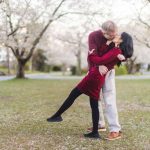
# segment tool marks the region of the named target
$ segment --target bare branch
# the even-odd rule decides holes
[[[28,61],[31,57],[35,48],[39,42],[45,32],[49,26],[49,25],[54,21],[50,19],[47,24],[40,33],[39,35],[34,41],[29,53],[25,60]]]
[[[4,2],[4,0],[0,0],[0,4]]]
[[[56,37],[57,39],[63,42],[67,42],[69,44],[77,45],[78,44],[77,41],[71,41],[70,39],[66,39],[58,37]]]
[[[57,6],[52,14],[52,16],[56,16],[55,15],[61,6],[66,0],[62,0],[58,6]]]
[[[30,6],[30,4],[31,0],[27,1],[28,0],[25,0],[26,4],[26,6],[25,10],[22,15],[18,21],[17,26],[16,24],[16,28],[19,28],[20,23],[23,19],[25,15],[26,14],[28,9]]]
[[[149,30],[150,28],[150,24],[149,24],[143,20],[141,16],[142,14],[142,12],[149,2],[147,2],[140,10],[140,12],[138,12],[138,18],[140,22],[144,24],[144,25],[148,27]]]
[[[20,55],[21,56],[23,56],[25,52],[25,48],[22,48]]]
[[[150,47],[150,46],[149,42],[145,42],[145,40],[141,40],[138,38],[136,37],[138,36],[134,36],[137,41],[143,44],[145,44],[149,49]]]
[[[18,30],[19,28],[19,26],[15,28],[12,32],[7,35],[8,37],[15,34]]]
[[[5,44],[5,46],[11,49],[13,53],[16,57],[17,58],[18,57],[16,53],[15,52],[14,48],[11,46],[7,44]]]
[[[54,20],[50,18],[48,22],[40,33],[39,35],[34,41],[29,53],[25,60],[26,61],[28,61],[31,57],[35,48],[39,42],[45,32],[49,26]],[[66,0],[62,0],[58,6],[57,6],[52,14],[53,18],[55,15],[62,5]],[[60,15],[59,19],[61,17]]]
[[[11,10],[9,5],[10,4],[6,2],[7,7],[9,11],[9,13],[6,12],[6,17],[7,15],[9,25],[10,27],[11,33],[14,33],[12,32],[16,33],[14,31],[14,29],[11,17]],[[12,34],[11,34],[13,38],[17,45],[18,45],[18,41],[15,37],[15,34]],[[15,28],[15,30],[16,30],[16,29]]]
[[[140,15],[139,14],[138,18],[140,22],[144,24],[144,25],[148,27],[148,29],[150,29],[150,25],[146,22],[143,20],[142,19]]]
[[[33,22],[35,22],[46,12],[44,11],[43,10],[40,14],[33,19]]]

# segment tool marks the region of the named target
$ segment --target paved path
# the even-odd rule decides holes
[[[26,75],[27,78],[32,79],[43,79],[58,80],[72,80],[77,79],[81,79],[85,76],[64,76],[56,74],[50,74],[46,73],[48,74],[30,74]],[[121,79],[119,80],[124,79],[130,80],[141,79],[150,79],[150,74],[146,74],[144,75],[130,75],[116,76],[116,79]],[[16,77],[14,76],[0,76],[0,81],[10,80],[12,79]]]

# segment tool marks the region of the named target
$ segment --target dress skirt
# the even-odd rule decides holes
[[[99,100],[100,91],[104,83],[105,79],[105,75],[102,76],[99,72],[98,67],[95,66],[95,67],[90,68],[90,69],[86,76],[81,80],[77,86],[78,89],[83,93],[96,100]]]

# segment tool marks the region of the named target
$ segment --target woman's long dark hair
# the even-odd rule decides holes
[[[121,35],[121,39],[124,41],[119,45],[121,46],[119,46],[122,51],[123,55],[127,58],[128,58],[132,57],[133,53],[133,40],[131,36],[132,35],[127,34],[129,33],[123,32]]]
[[[127,34],[129,33],[123,32],[121,35],[121,39],[124,41],[119,45],[121,46],[119,46],[122,51],[122,54],[126,57],[124,58],[128,58],[132,57],[134,49],[133,48],[133,40],[131,36],[132,35]],[[121,64],[121,62],[117,63],[117,64],[118,68]]]

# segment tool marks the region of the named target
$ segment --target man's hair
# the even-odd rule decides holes
[[[112,21],[109,20],[107,21],[102,24],[102,29],[107,32],[116,32],[117,30],[117,25]]]

